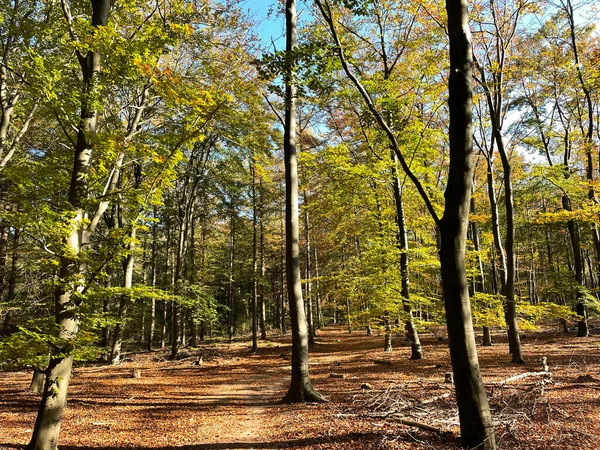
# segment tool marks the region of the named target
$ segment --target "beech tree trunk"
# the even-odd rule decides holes
[[[281,272],[280,275],[281,282],[280,286],[280,290],[281,318],[280,316],[281,321],[280,325],[281,333],[284,334],[287,332],[286,327],[286,291],[287,293],[286,284],[286,276],[287,272],[285,266],[286,253],[285,249],[286,245],[285,240],[285,227],[284,212],[282,208],[281,213],[281,236],[280,259]]]
[[[230,251],[229,272],[228,295],[228,303],[230,310],[228,320],[228,326],[229,342],[232,342],[234,331],[234,322],[235,324],[234,315],[234,281],[235,247],[235,207],[232,198],[230,225]]]
[[[80,275],[85,268],[80,262],[77,257],[88,239],[91,228],[83,228],[87,218],[84,209],[84,204],[87,197],[88,177],[97,125],[97,112],[93,107],[93,99],[97,86],[97,80],[101,67],[101,56],[99,52],[88,51],[86,56],[77,51],[77,57],[81,67],[83,80],[81,110],[74,156],[68,200],[72,213],[71,229],[65,243],[68,250],[60,256],[59,280],[72,280]],[[71,349],[69,345],[55,355],[51,355],[40,406],[38,412],[31,440],[27,446],[27,450],[53,450],[57,449],[62,414],[66,400],[71,373],[73,359],[70,355]],[[55,292],[55,318],[59,328],[58,337],[68,343],[73,342],[78,330],[78,322],[76,310],[78,303],[73,297],[74,292],[68,287],[67,283],[60,283]],[[111,0],[92,0],[92,27],[107,26]],[[78,286],[77,290],[82,291],[84,286]]]
[[[325,400],[312,386],[309,375],[308,356],[308,332],[303,303],[300,270],[298,191],[296,136],[296,88],[294,71],[295,65],[293,52],[296,46],[296,0],[286,0],[286,51],[284,79],[285,83],[285,114],[284,137],[284,152],[286,191],[286,211],[285,218],[286,240],[286,271],[292,333],[292,360],[291,381],[289,389],[282,401],[283,403],[306,402],[320,402]]]
[[[384,340],[384,351],[387,352],[392,352],[393,350],[392,335],[392,330],[390,321],[389,317],[385,317],[384,320],[385,331]]]
[[[303,194],[304,200],[304,222],[306,241],[306,246],[305,250],[306,254],[306,261],[305,265],[306,269],[306,289],[307,321],[309,337],[309,345],[314,345],[316,333],[314,325],[313,304],[312,300],[311,261],[311,246],[310,225],[308,209],[308,198],[307,193],[305,190]]]
[[[152,236],[151,259],[151,286],[156,288],[157,274],[156,268],[157,260],[157,224],[155,221],[152,226]],[[148,351],[152,351],[156,321],[156,299],[153,298],[151,304],[150,320],[147,347]],[[153,213],[153,218],[156,218],[157,214],[157,208],[154,206]]]
[[[506,258],[507,262],[506,269],[506,275],[503,292],[506,300],[505,313],[508,330],[509,348],[511,354],[513,363],[524,364],[518,327],[516,311],[515,292],[516,262],[516,257],[514,249],[515,240],[514,209],[514,204],[512,182],[512,168],[506,152],[500,130],[500,126],[497,114],[493,114],[493,133],[495,137],[503,167],[504,177],[504,193],[506,216]]]
[[[252,209],[253,213],[252,217],[253,229],[252,265],[252,290],[251,305],[252,327],[252,352],[256,352],[258,349],[258,337],[257,335],[258,331],[257,302],[258,304],[257,269],[258,235],[257,212],[256,173],[255,160],[253,155],[251,164],[252,182]]]
[[[32,376],[32,380],[30,385],[30,389],[33,393],[41,395],[43,392],[45,373],[35,368]]]
[[[405,322],[406,338],[410,341],[411,347],[411,360],[420,360],[423,356],[420,340],[413,318],[412,307],[410,301],[409,275],[408,258],[408,240],[402,193],[402,188],[397,170],[397,158],[395,152],[392,151],[392,179],[396,211],[397,235],[397,241],[400,252],[401,292],[403,309],[406,316]],[[391,352],[391,338],[390,340],[390,350]]]
[[[471,222],[471,228],[472,240],[474,249],[477,254],[477,262],[479,273],[475,283],[475,291],[477,292],[486,293],[485,277],[483,263],[480,252],[479,231],[478,226],[476,222]],[[492,346],[492,341],[490,327],[488,326],[483,326],[483,339],[482,346]],[[470,213],[474,215],[476,212],[476,205],[474,196],[472,194],[470,202]],[[473,185],[473,192],[475,190]]]
[[[465,262],[465,252],[473,170],[472,151],[472,69],[473,64],[468,15],[467,0],[446,0],[450,50],[449,101],[450,124],[449,128],[450,162],[445,198],[444,214],[439,224],[441,242],[440,254],[442,281],[450,350],[461,429],[461,440],[466,447],[484,450],[492,450],[496,448],[494,429],[486,393],[481,378],[472,321]]]
[[[266,325],[266,316],[265,293],[264,284],[265,286],[265,275],[266,271],[265,264],[264,237],[264,227],[263,204],[263,195],[262,176],[259,181],[259,204],[258,208],[259,218],[259,230],[260,234],[259,251],[260,277],[258,286],[259,290],[259,323],[261,335],[261,340],[267,340]]]
[[[111,354],[111,364],[115,365],[120,363],[121,356],[121,351],[124,328],[127,311],[130,300],[130,294],[123,294],[120,299],[118,314],[118,317],[120,321],[116,326],[113,335],[113,344]],[[136,237],[136,228],[134,226],[130,232],[129,236],[130,242],[127,255],[123,261],[124,277],[123,287],[127,290],[132,288],[133,284],[134,254],[134,241]]]
[[[574,9],[571,0],[567,0],[561,4],[566,13],[569,25],[571,48],[573,52],[573,60],[577,73],[577,78],[584,96],[587,118],[587,126],[585,132],[586,172],[586,177],[588,181],[588,198],[590,202],[597,205],[600,202],[596,196],[594,186],[595,181],[594,172],[592,150],[595,146],[593,137],[594,135],[594,105],[590,89],[584,78],[584,67],[580,60],[578,44],[576,36]],[[576,311],[581,318],[578,322],[578,337],[587,337],[589,333],[587,319],[587,309],[582,295],[578,293]],[[597,271],[600,281],[600,232],[597,223],[593,223],[591,229],[592,237],[597,261]],[[580,121],[582,129],[584,128],[583,117],[584,116],[580,115]]]

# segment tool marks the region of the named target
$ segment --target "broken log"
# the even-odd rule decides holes
[[[407,426],[414,427],[439,434],[443,434],[448,433],[440,428],[405,418],[394,418],[395,421]]]
[[[345,379],[347,376],[347,374],[331,373],[330,373],[329,377],[332,378]]]

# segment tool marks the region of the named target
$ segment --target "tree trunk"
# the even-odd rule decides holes
[[[484,450],[492,450],[496,448],[493,424],[485,390],[480,373],[472,322],[465,263],[465,252],[473,168],[472,155],[472,54],[468,16],[467,0],[446,0],[450,48],[449,106],[450,118],[449,136],[450,146],[450,161],[445,198],[444,214],[439,224],[441,243],[440,256],[443,290],[450,349],[461,430],[461,440],[466,447]]]
[[[319,276],[318,253],[317,247],[315,244],[314,249],[314,263],[315,269],[316,287],[315,285],[316,290],[315,294],[316,302],[316,328],[320,330],[323,326],[323,321],[321,303],[321,288]]]
[[[501,240],[497,202],[495,195],[495,189],[493,177],[493,166],[491,158],[492,151],[491,149],[487,159],[488,170],[487,175],[488,193],[490,201],[492,220],[492,228],[496,252],[500,261],[500,276],[501,292],[506,297],[505,314],[505,318],[508,328],[509,351],[512,355],[513,362],[518,363],[523,363],[521,353],[520,339],[518,335],[518,329],[516,325],[516,311],[514,299],[514,251],[507,251],[506,256]],[[508,212],[507,214],[507,246],[509,242],[509,233],[508,229],[512,228],[514,233],[514,225],[508,226]],[[505,171],[505,178],[510,177],[510,167],[507,174]],[[514,235],[511,235],[512,246],[514,246]],[[512,204],[512,199],[505,202]],[[495,138],[493,142],[498,142]],[[513,273],[510,277],[508,273]],[[512,297],[512,301],[508,300]]]
[[[157,223],[153,221],[152,230],[151,264],[151,286],[156,288],[157,274],[156,268],[157,260]],[[152,298],[150,318],[147,346],[148,351],[152,351],[154,337],[154,333],[156,325],[156,299]],[[154,206],[153,213],[153,218],[157,219],[157,208]]]
[[[571,50],[573,51],[573,60],[577,73],[577,78],[582,91],[584,95],[587,117],[587,126],[585,132],[586,172],[586,177],[588,181],[588,198],[592,204],[596,204],[600,203],[596,197],[594,186],[595,180],[593,163],[592,150],[595,146],[594,139],[594,105],[591,91],[584,78],[584,67],[580,60],[575,25],[575,18],[574,9],[571,0],[567,0],[561,4],[566,13],[569,25]],[[578,294],[577,301],[577,314],[583,318],[578,321],[578,337],[587,337],[589,333],[587,321],[587,309],[581,294]],[[596,253],[598,278],[600,284],[600,232],[597,223],[593,223],[591,229],[594,247]],[[583,116],[580,116],[580,121],[583,132]]]
[[[123,335],[128,306],[131,299],[128,293],[121,295],[118,313],[118,317],[119,321],[116,326],[113,335],[113,344],[111,354],[111,363],[114,365],[119,364],[121,357],[121,351]],[[130,232],[129,238],[130,242],[127,255],[123,261],[124,277],[124,281],[123,286],[125,290],[130,290],[133,285],[134,253],[134,242],[136,238],[136,229],[134,225]]]
[[[257,308],[258,298],[257,271],[258,233],[257,219],[256,172],[256,163],[254,155],[253,156],[251,164],[252,182],[252,206],[253,216],[252,214],[253,232],[252,261],[252,295],[251,302],[252,330],[252,352],[256,352],[258,349],[258,329],[258,313]]]
[[[45,373],[37,369],[34,369],[30,386],[30,391],[41,396],[43,392]]]
[[[281,281],[280,287],[281,317],[280,316],[281,322],[280,327],[282,335],[283,335],[287,332],[286,327],[286,291],[287,293],[286,284],[286,273],[285,260],[286,256],[285,247],[286,244],[285,239],[285,229],[284,212],[282,208],[281,213],[281,244],[280,251]]]
[[[299,236],[298,193],[296,137],[296,87],[294,79],[294,73],[295,63],[293,59],[296,43],[296,0],[286,0],[286,51],[284,80],[285,84],[285,106],[284,151],[286,190],[286,212],[285,216],[286,234],[286,270],[291,321],[292,327],[292,360],[291,381],[289,389],[282,402],[286,403],[303,402],[317,402],[324,401],[323,397],[313,388],[309,377],[308,354],[308,333],[303,304],[300,271]]]
[[[305,265],[306,269],[306,289],[307,319],[308,331],[309,335],[308,339],[311,346],[315,344],[315,338],[316,334],[314,324],[312,296],[311,263],[311,246],[310,225],[308,209],[308,198],[306,190],[303,192],[304,204],[304,222],[306,241],[306,245],[305,249],[306,255],[306,260]]]
[[[568,220],[567,226],[571,240],[574,263],[575,277],[578,287],[584,288],[584,277],[583,258],[581,248],[581,244],[579,228],[579,224],[574,220]],[[587,312],[583,300],[583,293],[581,289],[578,289],[576,293],[576,313],[583,318],[578,321],[578,337],[588,337]],[[567,212],[572,210],[570,200],[568,196],[564,195],[562,198],[563,207]]]
[[[385,316],[384,321],[385,330],[384,343],[384,351],[387,352],[392,352],[393,350],[392,335],[392,330],[389,318]]]
[[[392,176],[393,188],[396,212],[397,236],[397,243],[400,253],[401,289],[401,293],[403,309],[406,316],[405,323],[406,336],[411,344],[411,360],[420,360],[423,356],[420,340],[413,318],[412,307],[410,303],[409,273],[408,260],[408,239],[404,209],[402,188],[397,170],[397,156],[393,150],[391,154],[392,162]],[[391,338],[389,344],[391,352]]]
[[[265,262],[264,233],[264,211],[263,188],[263,182],[262,177],[259,180],[259,204],[258,208],[259,218],[259,228],[260,234],[259,251],[260,277],[258,286],[259,290],[259,323],[261,335],[261,340],[267,340],[266,325],[266,316],[265,293],[265,277],[266,273]]]
[[[228,326],[229,342],[232,342],[234,331],[234,272],[235,250],[235,207],[232,199],[231,209],[230,228],[230,251],[229,272],[228,295],[228,303],[230,310],[229,309]]]
[[[96,132],[97,114],[89,99],[95,95],[98,74],[101,68],[100,62],[101,56],[99,52],[88,51],[85,56],[76,52],[83,74],[82,101],[80,119],[75,147],[68,202],[73,213],[73,220],[69,222],[71,228],[65,243],[68,250],[60,256],[59,280],[71,280],[81,275],[84,268],[77,257],[90,236],[84,228],[86,218],[84,207],[88,186],[88,176]],[[27,450],[53,450],[57,449],[61,420],[70,380],[73,359],[70,353],[72,343],[77,333],[78,325],[77,312],[78,300],[73,298],[73,291],[64,282],[57,287],[55,294],[55,318],[59,327],[58,338],[68,342],[67,348],[59,349],[58,353],[51,356],[40,406],[31,440],[27,446]],[[93,27],[106,26],[111,2],[107,0],[97,0],[92,2],[92,18],[91,22]],[[82,291],[83,287],[78,285],[77,290]]]
[[[479,273],[475,285],[475,291],[485,293],[486,291],[485,276],[482,257],[481,259],[478,224],[475,222],[471,222],[471,231],[474,250],[477,254],[477,262]],[[489,326],[483,326],[483,339],[482,346],[492,346],[492,340]],[[474,196],[472,194],[470,202],[470,213],[474,215],[476,212],[476,205]],[[475,190],[473,185],[473,192]]]

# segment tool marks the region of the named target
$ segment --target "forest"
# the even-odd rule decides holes
[[[0,0],[0,449],[54,450],[183,449],[600,449],[600,155],[600,9],[594,0],[89,0]]]

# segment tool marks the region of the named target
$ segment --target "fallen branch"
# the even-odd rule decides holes
[[[436,427],[430,425],[404,418],[394,418],[395,421],[407,426],[416,427],[421,429],[439,434],[444,434],[448,432],[440,428]]]
[[[332,378],[344,379],[347,378],[347,374],[334,373],[330,373],[329,377]]]
[[[547,371],[543,371],[541,372],[529,372],[517,375],[507,378],[503,381],[495,384],[505,384],[525,378],[537,376],[544,376],[551,377],[552,373]]]
[[[420,405],[423,405],[435,402],[436,401],[450,397],[451,394],[449,393],[444,393],[446,394],[439,395],[419,402]]]

